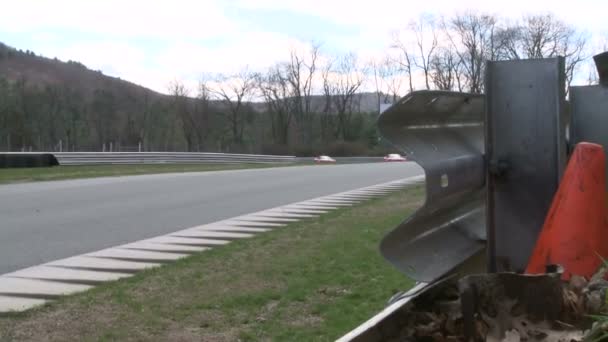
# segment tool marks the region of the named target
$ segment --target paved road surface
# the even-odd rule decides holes
[[[0,274],[54,260],[155,236],[260,210],[339,192],[422,174],[422,170],[414,163],[379,163],[327,166],[309,166],[263,169],[118,177],[5,185],[0,185]]]

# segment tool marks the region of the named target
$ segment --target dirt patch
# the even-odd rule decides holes
[[[289,324],[295,327],[312,327],[319,326],[323,320],[321,317],[312,315],[303,315],[301,316],[300,316],[295,319],[289,321]]]
[[[255,320],[258,322],[266,322],[269,318],[276,310],[279,304],[279,302],[280,301],[274,300],[264,306],[260,311]]]
[[[238,341],[240,330],[238,329],[225,329],[221,331],[211,331],[204,327],[185,327],[182,325],[177,323],[170,326],[163,332],[161,336],[155,336],[157,340],[186,342],[197,341],[222,342],[227,342]]]
[[[404,308],[399,322],[400,332],[390,341],[487,341],[491,342],[506,341],[530,341],[573,342],[594,341],[593,336],[605,331],[590,317],[606,311],[606,293],[608,283],[600,277],[587,282],[584,278],[575,276],[568,282],[562,282],[560,273],[543,275],[522,275],[510,273],[469,275],[459,280],[450,280],[440,284],[417,297]]]
[[[91,308],[84,308],[77,305],[69,305],[54,309],[45,309],[37,315],[36,319],[25,320],[16,324],[12,324],[3,328],[0,332],[0,340],[46,341],[67,341],[73,339],[75,333],[82,336],[94,334],[97,326],[110,326],[117,325],[120,318],[115,313],[122,311],[114,305],[110,304],[101,304]]]

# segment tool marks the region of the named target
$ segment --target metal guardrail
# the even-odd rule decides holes
[[[384,161],[383,157],[335,157],[336,162],[340,164],[349,164],[368,163],[373,163],[384,162]]]
[[[381,251],[385,258],[401,271],[418,282],[416,287],[395,299],[386,309],[343,337],[340,341],[377,341],[398,339],[409,301],[447,279],[458,279],[453,273],[465,269],[465,273],[500,272],[523,272],[553,197],[558,187],[567,158],[566,147],[585,141],[606,145],[608,141],[605,128],[608,123],[606,108],[608,101],[608,52],[594,57],[600,77],[600,85],[570,88],[570,105],[565,102],[564,61],[562,57],[546,59],[490,62],[486,66],[485,96],[437,91],[412,92],[381,114],[378,124],[381,134],[425,169],[427,197],[424,206],[387,235],[381,243]]]
[[[608,117],[607,113],[608,103],[608,51],[604,53],[594,56],[594,58],[600,79],[600,84],[588,86],[576,86],[570,88],[571,116],[571,125],[570,130],[571,142],[570,144],[571,148],[577,143],[583,141],[596,143],[602,145],[608,158],[608,135],[605,128],[608,127]]]
[[[32,153],[10,152],[8,153],[0,153],[0,168],[19,168],[42,167],[49,167],[53,166],[58,165],[56,158],[50,153]]]
[[[426,201],[423,207],[383,239],[380,252],[398,269],[417,281],[430,282],[435,281],[487,247],[488,251],[488,269],[492,271],[520,271],[524,269],[556,188],[565,160],[565,146],[563,116],[564,63],[562,58],[487,63],[486,71],[486,96],[440,91],[420,91],[409,94],[381,115],[377,124],[381,134],[424,168],[426,175]]]
[[[384,161],[383,157],[333,157],[336,161],[337,164],[350,164],[371,163],[376,163]],[[314,163],[314,157],[297,157],[296,159],[298,163]]]
[[[256,155],[244,154],[205,153],[169,152],[83,152],[67,152],[63,153],[54,153],[60,165],[89,165],[112,164],[193,164],[216,163],[254,163],[258,164],[281,163],[295,163],[295,157],[289,156]]]
[[[380,249],[385,258],[401,271],[417,281],[432,282],[472,256],[483,250],[486,237],[483,199],[484,199],[485,170],[483,157],[484,143],[484,96],[442,91],[417,91],[409,94],[383,113],[378,120],[379,132],[399,150],[405,152],[409,159],[416,161],[426,172],[426,198],[424,206],[391,232],[383,239]]]
[[[57,160],[60,165],[93,165],[138,164],[194,164],[217,163],[244,163],[267,164],[295,163],[297,159],[293,156],[285,156],[240,154],[208,153],[170,152],[60,152],[58,153],[51,153]],[[31,153],[31,155],[39,155],[43,153]],[[18,153],[21,155],[28,155],[28,153]],[[2,153],[8,155],[10,155],[14,153]]]
[[[41,166],[61,165],[94,165],[162,164],[194,164],[217,163],[244,163],[267,164],[286,164],[293,163],[310,164],[314,163],[314,157],[304,157],[269,155],[243,154],[174,152],[0,152],[0,168],[4,159],[18,160],[25,159],[28,163],[22,162],[16,165],[20,167]],[[383,157],[335,157],[336,164],[351,164],[384,162]],[[43,157],[48,156],[55,159],[55,163],[48,163],[44,164],[31,162]]]

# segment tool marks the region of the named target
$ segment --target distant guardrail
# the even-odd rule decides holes
[[[50,153],[19,153],[16,152],[12,153],[0,153],[0,168],[19,168],[42,167],[48,167],[58,165],[56,158]]]
[[[383,157],[331,157],[335,159],[337,164],[347,164],[368,163],[375,163],[384,161]],[[314,163],[314,157],[297,157],[296,159],[298,163]]]
[[[382,157],[335,157],[337,163],[351,164],[364,163],[371,163],[384,162],[384,158]]]
[[[314,157],[304,157],[269,155],[213,153],[184,152],[0,152],[0,167],[28,167],[62,165],[98,165],[159,164],[178,164],[235,163],[271,164],[295,163],[306,164],[314,163]],[[336,164],[378,163],[383,161],[383,157],[335,157]]]
[[[112,164],[193,164],[216,163],[254,163],[258,164],[279,163],[293,163],[297,160],[292,156],[284,156],[241,154],[207,153],[172,152],[65,152],[61,153],[54,153],[60,165],[89,165]]]
[[[12,159],[18,155],[21,158],[31,157],[32,159],[42,155],[50,155],[54,156],[59,165],[89,165],[146,164],[194,164],[217,163],[243,163],[266,164],[296,163],[296,158],[292,156],[259,155],[247,154],[205,153],[175,152],[77,152],[29,153],[0,153],[0,155],[6,159]],[[51,166],[49,165],[32,165],[35,166]]]

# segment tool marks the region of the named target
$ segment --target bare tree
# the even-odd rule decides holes
[[[431,63],[439,45],[435,19],[431,16],[427,15],[423,15],[418,20],[410,22],[402,36],[397,32],[393,33],[391,48],[397,50],[399,55],[393,58],[393,62],[401,66],[402,71],[407,74],[410,92],[414,90],[414,82],[413,77],[417,70],[422,72],[424,79],[424,85],[425,89],[431,89],[432,78],[431,77]]]
[[[145,92],[143,102],[141,108],[141,113],[139,125],[138,136],[138,140],[142,145],[143,143],[144,151],[147,144],[148,136],[148,129],[150,113],[151,109],[150,96],[150,91],[146,89]]]
[[[188,103],[189,92],[184,84],[181,81],[175,80],[169,84],[169,92],[171,96],[171,108],[174,113],[181,122],[181,125],[186,143],[187,151],[193,151],[195,146],[197,143],[195,126],[193,122]],[[174,131],[171,128],[171,133]]]
[[[385,56],[382,60],[374,59],[369,62],[368,68],[371,74],[375,89],[377,104],[377,109],[380,110],[381,104],[395,103],[400,96],[402,85],[403,87],[403,79],[400,66],[393,62],[390,56]]]
[[[391,49],[396,49],[399,53],[399,55],[392,59],[392,62],[400,66],[400,68],[406,75],[408,79],[409,91],[410,92],[414,91],[413,80],[413,69],[415,65],[413,51],[414,49],[407,43],[400,39],[398,32],[394,32],[392,38],[393,42],[391,45]]]
[[[200,80],[197,98],[190,98],[188,89],[181,81],[173,81],[169,86],[169,91],[172,97],[171,108],[180,121],[188,151],[200,151],[204,149],[209,129],[209,121],[210,105],[208,93],[208,89],[204,80]],[[169,139],[172,139],[172,132],[170,131]]]
[[[503,55],[508,59],[533,58],[548,58],[560,56],[565,57],[566,81],[567,87],[572,83],[575,71],[582,62],[586,59],[585,48],[587,41],[586,35],[580,32],[573,27],[556,18],[553,14],[545,14],[543,15],[537,15],[525,16],[519,24],[503,29],[500,33],[501,43],[500,48]]]
[[[382,78],[384,66],[382,62],[380,62],[376,59],[372,59],[369,63],[369,68],[372,73],[373,81],[375,89],[376,99],[376,107],[379,113],[380,112],[380,108],[386,97],[387,92],[384,92],[385,86],[385,81],[383,77]]]
[[[253,97],[255,89],[255,74],[244,69],[236,75],[228,76],[221,74],[217,75],[214,80],[215,84],[213,87],[207,87],[208,93],[214,98],[223,104],[222,108],[217,112],[227,120],[232,143],[237,146],[242,147],[244,140],[244,129],[247,115],[251,114],[251,109],[247,102]]]
[[[211,94],[207,80],[203,79],[199,80],[197,97],[194,100],[194,107],[192,111],[192,120],[195,125],[198,142],[197,150],[204,149],[210,130],[210,116],[214,111],[211,101]]]
[[[104,143],[116,141],[118,134],[117,130],[114,129],[115,125],[118,121],[117,114],[116,101],[113,92],[102,89],[96,89],[93,94],[93,100],[88,108],[89,116],[93,123],[97,134],[99,146],[103,146]],[[26,109],[24,103],[24,111]]]
[[[319,56],[320,44],[312,43],[309,50],[305,53],[300,53],[292,48],[290,52],[290,59],[285,68],[286,74],[286,78],[290,86],[295,107],[294,110],[295,118],[304,137],[305,142],[312,143],[313,128],[312,124],[313,118],[313,112],[312,103],[314,84],[314,78],[317,71],[317,63]]]
[[[425,85],[427,90],[432,88],[430,87],[431,71],[431,63],[438,45],[438,41],[435,21],[433,17],[429,16],[423,16],[417,21],[410,22],[410,29],[413,33],[416,39],[416,45],[418,49],[418,56],[413,60],[416,66],[423,71],[425,79]]]
[[[522,59],[522,52],[517,43],[521,40],[522,34],[521,25],[512,23],[499,28],[495,32],[496,52],[494,57],[498,60],[505,60]]]
[[[363,75],[364,71],[359,65],[356,55],[349,53],[339,58],[332,64],[333,68],[329,69],[325,75],[326,82],[325,83],[326,92],[330,95],[332,103],[337,115],[338,121],[335,131],[335,137],[341,139],[349,139],[349,129],[353,112],[357,109],[356,96],[364,81]]]
[[[269,69],[265,74],[258,74],[256,77],[257,86],[266,103],[271,120],[271,128],[274,141],[279,144],[287,145],[289,140],[289,132],[292,121],[294,110],[298,105],[294,100],[292,87],[288,78],[288,72],[289,66],[285,64],[277,64]]]
[[[78,126],[82,118],[82,114],[84,111],[84,105],[78,100],[83,97],[80,90],[73,90],[66,86],[64,88],[65,116],[66,121],[66,141],[67,151],[71,145],[73,151],[78,146],[79,142]]]
[[[385,103],[396,103],[399,98],[401,97],[404,80],[403,73],[401,69],[391,61],[390,57],[386,57],[383,63],[383,68],[381,68],[381,77],[383,78],[387,88],[387,98],[385,98]]]
[[[468,12],[468,13],[457,15],[447,22],[443,21],[443,27],[447,37],[459,59],[462,67],[462,73],[469,91],[475,93],[481,93],[483,89],[483,85],[486,60],[495,60],[497,48],[495,37],[497,19],[491,15]]]
[[[451,47],[446,48],[440,48],[436,54],[432,58],[430,62],[430,77],[435,87],[440,90],[452,90],[457,89],[458,91],[462,91],[462,83],[460,79],[461,75],[461,65],[462,63],[457,55]]]
[[[322,71],[323,87],[323,100],[324,106],[320,118],[320,122],[321,136],[323,140],[327,140],[334,135],[329,132],[332,130],[334,119],[334,114],[332,101],[333,93],[333,88],[332,84],[331,73],[333,66],[334,61],[330,60],[325,66]]]

